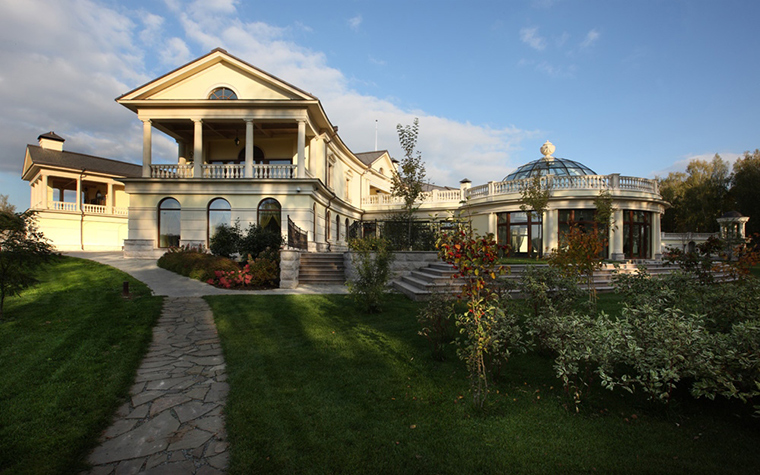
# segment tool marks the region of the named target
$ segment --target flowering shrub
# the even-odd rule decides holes
[[[242,269],[231,271],[216,271],[213,278],[208,279],[207,283],[220,287],[231,289],[269,288],[276,287],[279,279],[279,269],[276,260],[264,257],[260,257],[249,261]]]
[[[389,242],[383,238],[368,237],[361,239],[353,239],[349,241],[349,247],[353,252],[352,260],[357,276],[348,282],[348,288],[351,295],[356,302],[362,305],[368,313],[376,313],[380,311],[383,297],[387,291],[387,286],[391,276],[391,266],[394,259],[394,255]]]

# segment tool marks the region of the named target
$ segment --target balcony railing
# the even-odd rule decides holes
[[[209,179],[240,179],[245,178],[245,164],[203,164],[201,167],[201,177]],[[277,164],[271,165],[257,164],[253,166],[253,173],[251,178],[258,179],[290,179],[295,178],[296,174],[297,166],[292,164]],[[150,166],[150,178],[173,179],[194,178],[194,173],[193,165],[167,164],[155,164]]]
[[[81,204],[81,212],[87,215],[123,216],[128,216],[128,208],[124,207],[115,207],[102,205],[86,204]],[[72,212],[80,212],[80,210],[75,202],[50,201],[46,209],[40,201],[35,205],[33,209],[42,210],[46,210]]]
[[[641,192],[653,194],[659,194],[658,186],[656,180],[634,177],[627,177],[614,174],[606,175],[558,176],[553,175],[541,177],[541,187],[557,191],[578,190],[622,190],[630,192]],[[525,179],[497,182],[491,182],[464,190],[464,196],[472,200],[501,195],[518,194],[533,185],[533,181],[530,177]],[[434,190],[430,192],[424,193],[418,202],[422,204],[444,203],[459,202],[462,191],[458,190]],[[401,198],[383,194],[366,197],[362,200],[362,205],[393,205],[402,204]]]

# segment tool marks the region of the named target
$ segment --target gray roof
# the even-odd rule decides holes
[[[41,138],[45,138],[57,141],[64,142],[65,142],[65,139],[56,134],[52,131],[49,132],[38,136],[38,140]]]
[[[369,166],[373,163],[384,154],[387,153],[387,150],[383,150],[379,151],[375,151],[358,153],[353,154],[366,165]]]
[[[142,173],[142,166],[120,161],[73,152],[61,151],[46,149],[36,145],[28,145],[27,149],[33,165],[44,165],[79,170],[83,169],[87,171],[108,174],[120,177],[141,177]]]

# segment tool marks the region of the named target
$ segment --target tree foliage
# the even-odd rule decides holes
[[[377,313],[381,311],[383,298],[388,290],[388,283],[391,277],[391,266],[395,257],[388,241],[382,238],[368,237],[360,239],[353,239],[349,241],[349,247],[353,253],[352,260],[357,275],[347,282],[348,289],[353,299],[369,313]]]
[[[35,217],[35,212],[30,210],[23,213],[14,213],[6,211],[0,211],[0,320],[4,319],[3,308],[6,297],[16,295],[24,289],[37,282],[34,276],[35,270],[43,263],[49,260],[52,254],[52,247],[37,227]]]
[[[533,211],[540,218],[540,222],[543,222],[543,218],[551,195],[550,185],[548,181],[543,187],[540,173],[531,177],[526,187],[521,190],[521,202],[520,209],[525,212]],[[539,257],[543,257],[543,244],[538,251]]]
[[[719,226],[716,220],[731,206],[729,198],[729,187],[731,180],[728,163],[717,154],[711,161],[697,160],[692,160],[688,165],[685,173],[679,172],[672,172],[664,179],[659,179],[660,191],[664,199],[673,206],[666,211],[662,223],[662,229],[666,232],[715,232],[719,230]]]
[[[760,233],[760,150],[756,149],[753,153],[747,152],[734,163],[731,179],[731,188],[729,193],[736,210],[744,215],[753,218],[746,224],[746,229],[748,234]]]

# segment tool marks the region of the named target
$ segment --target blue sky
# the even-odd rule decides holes
[[[203,0],[191,1],[0,0],[0,100],[0,191],[22,210],[29,206],[28,185],[20,179],[24,147],[49,129],[66,138],[65,149],[139,163],[141,155],[141,126],[135,115],[114,102],[115,97],[219,47],[318,96],[346,144],[357,153],[374,149],[376,119],[378,124],[378,146],[400,157],[395,126],[420,117],[419,147],[433,183],[455,186],[466,176],[476,184],[501,179],[518,166],[539,157],[538,147],[547,139],[557,146],[556,156],[579,160],[597,172],[649,177],[684,168],[691,158],[710,159],[716,152],[728,160],[759,147],[760,35],[756,34],[760,4],[748,1],[468,1],[351,1],[337,2]],[[157,137],[154,154],[169,160],[177,148],[170,140]]]

